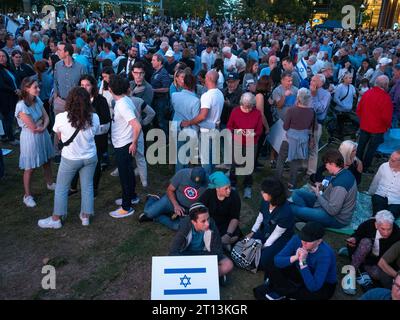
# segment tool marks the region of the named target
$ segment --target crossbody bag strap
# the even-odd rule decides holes
[[[79,132],[80,130],[81,129],[77,128],[71,137],[65,142],[63,142],[61,141],[64,147],[69,145],[69,144],[73,142],[73,141]]]

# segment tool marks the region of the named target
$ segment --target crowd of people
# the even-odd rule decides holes
[[[341,228],[350,225],[356,207],[358,187],[364,176],[375,173],[373,160],[386,132],[400,125],[400,39],[397,32],[382,30],[308,30],[298,27],[245,20],[232,22],[216,21],[206,26],[196,18],[183,22],[169,18],[135,19],[118,22],[114,19],[72,19],[57,23],[57,30],[43,29],[39,17],[31,17],[20,24],[14,35],[0,26],[0,111],[3,130],[2,143],[20,147],[19,169],[23,170],[24,204],[29,208],[37,205],[30,188],[33,170],[43,166],[47,189],[54,191],[54,206],[51,216],[38,221],[39,228],[62,228],[68,211],[68,197],[78,191],[77,182],[80,178],[82,226],[89,226],[96,197],[101,196],[101,169],[115,160],[117,167],[111,174],[120,178],[121,197],[115,200],[117,209],[109,213],[112,218],[125,218],[134,214],[136,205],[146,197],[143,214],[138,215],[139,222],[156,221],[177,232],[170,255],[217,254],[222,284],[234,266],[228,255],[235,243],[244,237],[257,239],[263,243],[259,268],[266,274],[260,297],[274,300],[285,298],[302,299],[330,299],[337,286],[336,253],[324,239],[325,228]],[[400,149],[379,167],[368,191],[372,200],[371,218],[360,225],[341,252],[357,270],[357,281],[367,293],[365,298],[399,299],[400,231],[394,222],[400,215]],[[164,195],[151,194],[152,182],[147,178],[146,135],[153,128],[161,129],[165,136],[176,134],[197,138],[198,162],[187,156],[185,141],[177,141],[172,147],[176,157],[175,172]],[[250,233],[243,235],[240,226],[241,200],[253,198],[253,178],[264,165],[271,167],[271,175],[264,177],[260,189],[262,202]],[[238,172],[244,165],[235,157],[231,163],[216,163],[213,158],[237,147],[245,154],[251,152],[253,169],[242,176]],[[341,142],[339,149],[331,148],[320,154],[320,139],[324,131]],[[221,150],[220,145],[206,136],[225,129],[231,133],[232,141]],[[139,195],[136,191],[136,175],[148,195]],[[59,164],[56,180],[52,172],[51,161]],[[297,235],[295,231],[296,221],[306,222]],[[4,174],[4,163],[0,152],[0,175]],[[300,188],[305,181],[310,183],[308,190]],[[285,167],[290,168],[289,179],[284,176]],[[239,188],[238,180],[243,180],[243,188]]]

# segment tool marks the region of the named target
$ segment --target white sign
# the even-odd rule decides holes
[[[270,129],[270,131],[266,138],[266,139],[277,153],[279,153],[282,142],[287,140],[286,137],[286,132],[283,127],[283,122],[280,118]]]
[[[176,256],[152,257],[152,272],[151,295],[151,300],[220,300],[218,272],[218,264],[216,255],[205,256]]]

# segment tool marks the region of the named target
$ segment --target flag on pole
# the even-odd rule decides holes
[[[188,27],[187,23],[183,20],[181,23],[181,27],[184,32],[187,32],[188,28]]]
[[[18,28],[18,27],[17,23],[16,23],[7,16],[5,15],[3,15],[4,20],[5,24],[5,28],[9,34],[10,33],[13,34],[15,37],[16,32]]]
[[[212,25],[212,22],[208,12],[207,10],[204,23],[204,26],[209,27],[213,26]]]
[[[307,21],[305,29],[305,31],[310,32],[312,31],[311,28],[310,22],[308,21]]]
[[[303,80],[307,78],[307,64],[303,57],[297,64],[296,66],[296,70],[297,70],[302,80]]]

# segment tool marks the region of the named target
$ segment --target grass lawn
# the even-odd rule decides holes
[[[163,194],[173,174],[173,168],[166,166],[149,166],[149,177],[150,187],[145,191],[139,185],[138,192],[142,200],[136,207],[136,214],[125,219],[113,219],[107,213],[115,209],[114,200],[120,197],[120,187],[118,178],[110,177],[111,168],[103,173],[98,197],[95,201],[96,214],[89,227],[82,227],[79,219],[80,203],[80,195],[76,194],[70,197],[67,221],[63,228],[56,230],[42,230],[37,225],[38,219],[48,217],[53,211],[53,193],[47,190],[41,169],[36,171],[33,178],[33,193],[38,205],[34,208],[26,208],[22,201],[23,194],[22,171],[18,169],[19,148],[13,148],[14,152],[5,158],[6,176],[0,183],[1,222],[0,231],[0,299],[150,299],[151,281],[151,258],[168,254],[174,232],[156,223],[139,223],[137,219],[143,208],[143,202],[147,192]],[[252,289],[262,283],[263,276],[261,272],[255,274],[235,268],[231,276],[231,282],[227,287],[221,288],[221,298],[226,300],[233,299],[254,299]],[[267,164],[264,169],[256,173],[252,200],[242,201],[241,227],[244,232],[248,232],[257,217],[260,200],[259,187],[261,180],[272,173]],[[42,267],[49,263],[57,268],[56,290],[41,290]],[[345,244],[344,240],[346,236],[327,232],[326,241],[336,250]],[[355,297],[346,296],[342,291],[339,284],[334,299],[356,299],[362,291]],[[338,256],[337,270],[339,282],[342,278],[341,269],[346,261]],[[365,190],[371,181],[372,176],[365,176],[360,190]],[[55,177],[57,166],[53,165]],[[241,195],[243,190],[239,187]]]

